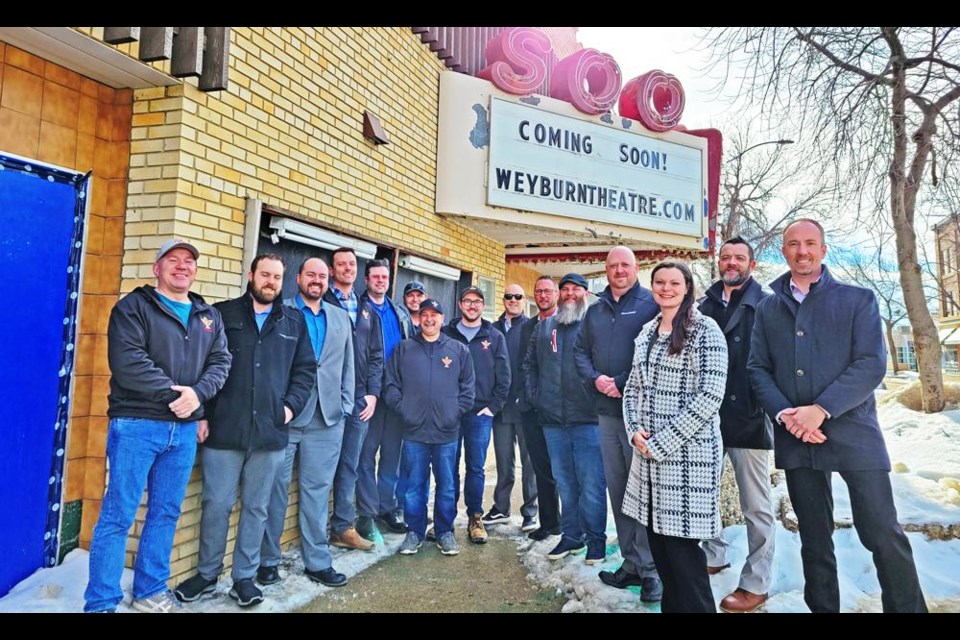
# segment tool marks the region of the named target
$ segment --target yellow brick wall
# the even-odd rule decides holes
[[[504,278],[504,246],[434,213],[439,76],[444,66],[408,28],[336,28],[233,28],[231,32],[229,89],[221,92],[202,93],[192,78],[172,87],[143,89],[134,92],[121,288],[124,293],[153,280],[151,269],[155,250],[170,234],[192,239],[201,250],[196,291],[213,301],[234,297],[242,292],[244,199],[259,198],[266,205],[294,212],[321,226],[413,252],[494,279],[499,300]],[[189,573],[196,564],[200,488],[199,471],[194,470],[173,554],[173,582]],[[377,114],[391,141],[379,147],[362,137],[363,110]],[[102,40],[102,27],[78,27],[77,31]],[[135,44],[117,48],[135,57]],[[292,526],[296,512],[295,499],[287,516]],[[295,540],[296,532],[287,531],[285,540]],[[152,64],[165,71],[169,63]],[[136,534],[128,547],[135,550]]]

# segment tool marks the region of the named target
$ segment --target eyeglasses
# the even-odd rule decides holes
[[[557,291],[554,289],[535,289],[534,294],[539,296],[542,295],[547,295],[555,293]]]
[[[483,306],[484,301],[480,299],[465,299],[460,301],[462,305],[469,306]]]
[[[512,293],[508,293],[503,295],[503,299],[506,300],[522,300],[524,296],[521,294]]]

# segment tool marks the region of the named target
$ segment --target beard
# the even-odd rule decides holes
[[[727,275],[722,275],[721,279],[725,285],[730,286],[738,286],[743,284],[751,276],[750,272],[738,272],[736,276],[732,277],[728,277]]]
[[[269,289],[265,287],[258,289],[254,286],[252,282],[248,282],[248,291],[255,301],[264,305],[271,304],[280,298],[280,290]]]
[[[586,297],[579,299],[569,300],[562,303],[557,313],[557,322],[562,325],[571,325],[582,321],[585,316],[588,307]]]

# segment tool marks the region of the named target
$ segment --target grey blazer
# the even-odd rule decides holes
[[[348,312],[325,301],[321,301],[326,320],[326,334],[320,358],[317,362],[317,383],[313,388],[304,410],[289,423],[291,427],[306,427],[313,418],[319,404],[325,424],[330,428],[352,414],[354,402],[355,381],[352,327]],[[284,304],[298,309],[295,299],[284,299]]]

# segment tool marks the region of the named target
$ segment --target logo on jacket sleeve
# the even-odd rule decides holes
[[[369,320],[370,316],[369,310],[365,309],[362,311],[362,315],[364,319]]]
[[[491,344],[488,340],[482,340],[481,344],[484,350],[489,350],[489,348]]]
[[[205,316],[201,316],[201,321],[204,326],[204,332],[210,333],[212,330],[213,319]]]
[[[444,356],[441,360],[444,366],[444,368],[449,369],[450,365],[453,361],[450,357],[446,356]]]

